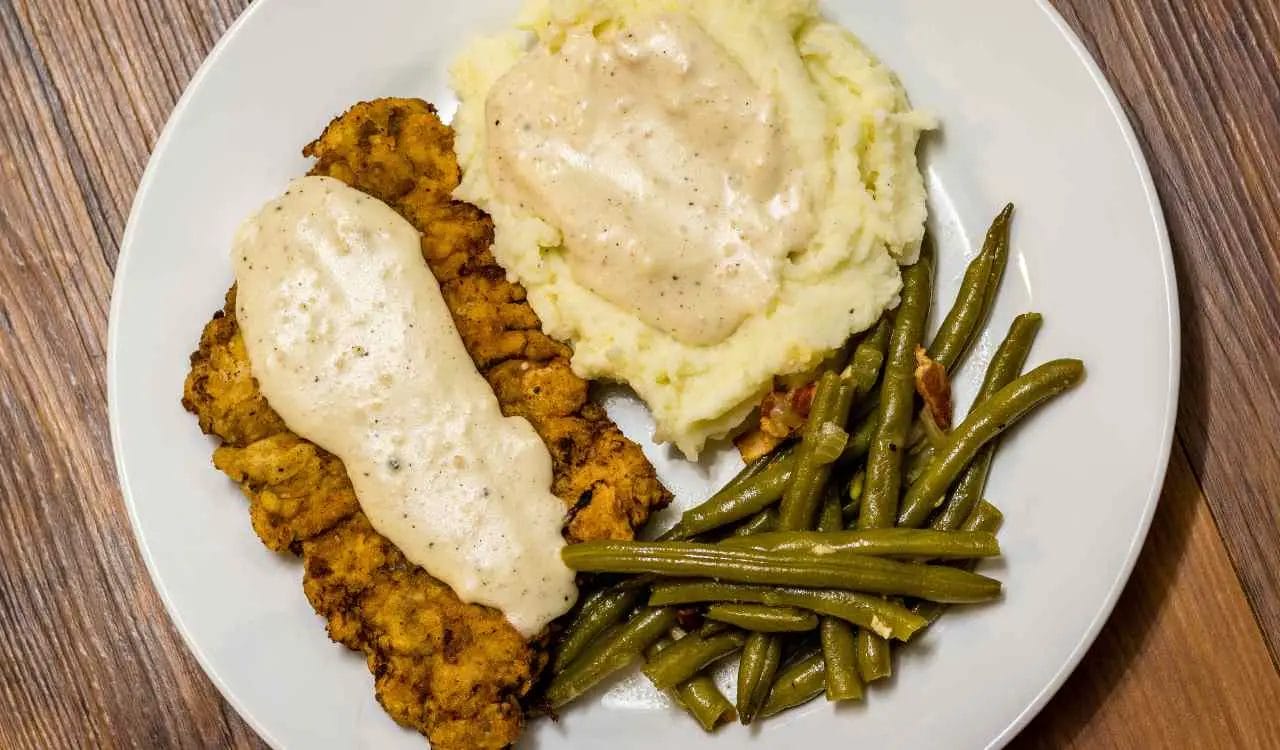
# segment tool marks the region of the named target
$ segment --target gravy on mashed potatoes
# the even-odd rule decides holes
[[[813,233],[809,197],[794,153],[788,148],[775,102],[688,16],[665,15],[602,31],[581,27],[570,30],[556,51],[540,46],[497,82],[487,98],[488,171],[503,202],[525,206],[562,230],[565,257],[575,279],[613,304],[681,342],[705,347],[723,341],[777,292],[780,264]]]
[[[911,110],[899,82],[851,34],[821,18],[812,0],[533,0],[519,24],[528,31],[475,41],[453,67],[461,104],[454,122],[464,178],[455,195],[487,210],[495,220],[494,256],[524,288],[547,333],[574,344],[573,368],[584,377],[626,381],[654,412],[657,438],[695,457],[708,439],[725,435],[743,420],[776,376],[807,370],[894,304],[901,284],[898,264],[913,262],[923,235],[924,187],[915,156],[916,142],[931,119]]]

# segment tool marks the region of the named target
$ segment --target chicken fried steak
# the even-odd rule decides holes
[[[451,589],[411,563],[371,526],[358,504],[341,461],[288,430],[257,389],[236,320],[233,288],[224,306],[206,326],[184,387],[183,405],[197,416],[202,431],[220,438],[213,464],[240,485],[249,502],[252,526],[267,548],[303,556],[305,593],[335,641],[365,654],[380,703],[398,723],[425,733],[435,748],[503,748],[515,741],[525,723],[522,704],[546,658],[539,642],[529,643],[494,609],[460,602]],[[494,390],[504,413],[527,418],[550,450],[554,475],[552,490],[568,507],[567,540],[626,538],[670,498],[643,455],[587,396],[588,384],[570,371],[568,348],[544,335],[521,287],[509,282],[489,252],[492,224],[480,209],[450,199],[459,177],[450,128],[441,123],[432,106],[418,99],[385,99],[357,104],[332,122],[303,152],[318,159],[311,173],[336,178],[389,204],[422,233],[422,254],[436,277],[469,354]]]

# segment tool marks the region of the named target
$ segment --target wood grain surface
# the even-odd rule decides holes
[[[260,742],[218,695],[178,639],[140,562],[114,477],[105,408],[105,332],[112,275],[133,191],[164,120],[200,61],[245,4],[244,0],[0,0],[0,590],[0,748],[161,747],[260,747]],[[1077,672],[1014,745],[1030,747],[1280,747],[1280,439],[1280,355],[1280,6],[1275,0],[1054,0],[1114,84],[1147,152],[1173,237],[1183,316],[1183,387],[1173,458],[1152,534],[1115,614]]]

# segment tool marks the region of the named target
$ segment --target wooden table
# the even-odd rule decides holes
[[[133,192],[153,143],[183,86],[246,0],[0,0],[0,503],[0,748],[261,746],[260,741],[221,699],[178,639],[140,562],[113,473],[105,406],[105,331],[113,268]],[[1078,671],[1015,744],[1030,747],[1280,747],[1280,402],[1280,3],[1271,0],[1055,0],[1114,84],[1147,151],[1172,233],[1183,315],[1183,375],[1180,413],[1170,469],[1151,535],[1118,609]]]

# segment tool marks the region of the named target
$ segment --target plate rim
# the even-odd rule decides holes
[[[1172,451],[1181,377],[1181,318],[1173,251],[1162,206],[1145,153],[1128,114],[1094,56],[1058,10],[1047,0],[1034,1],[1068,44],[1089,75],[1118,125],[1143,189],[1158,248],[1165,293],[1165,309],[1169,322],[1166,349],[1168,375],[1160,440],[1161,449],[1137,527],[1120,566],[1090,623],[1052,678],[1005,728],[987,742],[986,748],[1001,749],[1024,729],[1054,696],[1077,667],[1111,615],[1144,547],[1162,491]],[[160,155],[164,153],[192,96],[242,27],[262,8],[275,0],[259,0],[247,6],[225,30],[184,87],[155,142],[137,186],[119,246],[112,286],[107,334],[107,411],[116,477],[129,518],[133,540],[168,617],[182,641],[221,696],[266,744],[276,749],[283,746],[227,684],[192,635],[174,605],[142,533],[137,506],[133,499],[121,446],[118,396],[117,353],[122,286],[130,261],[141,208],[151,188]]]
[[[279,741],[228,685],[190,632],[174,604],[143,534],[137,506],[134,502],[121,447],[118,395],[117,350],[123,279],[132,255],[131,251],[141,210],[155,177],[160,154],[165,151],[190,100],[238,32],[269,0],[259,0],[246,6],[226,29],[206,55],[183,89],[153,146],[135,192],[120,243],[113,279],[107,334],[107,405],[110,437],[117,480],[129,516],[131,535],[147,571],[150,582],[159,596],[169,620],[205,676],[241,719],[271,748],[284,747]]]
[[[1161,426],[1160,453],[1136,533],[1107,594],[1084,633],[1052,679],[1005,729],[988,743],[988,748],[1002,748],[1023,730],[1054,696],[1074,671],[1095,641],[1111,615],[1130,577],[1146,541],[1163,488],[1172,451],[1177,416],[1181,370],[1181,317],[1172,247],[1161,201],[1144,151],[1131,121],[1112,85],[1091,52],[1057,9],[1047,0],[1035,1],[1061,34],[1086,69],[1120,127],[1132,164],[1137,168],[1160,250],[1160,267],[1164,277],[1166,310],[1170,322],[1167,341],[1168,377],[1166,384],[1164,421]]]

